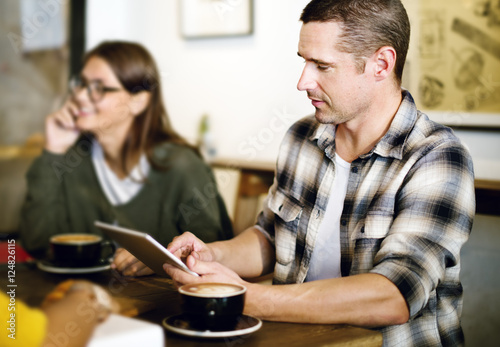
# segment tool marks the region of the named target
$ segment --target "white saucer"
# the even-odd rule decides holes
[[[176,315],[165,318],[162,323],[165,328],[170,331],[181,335],[204,338],[221,338],[245,335],[252,333],[261,328],[262,322],[260,319],[246,315],[242,315],[239,319],[235,329],[227,331],[216,331],[204,330],[206,331],[197,330],[190,326],[189,321],[185,320],[182,315]]]
[[[83,274],[99,272],[107,270],[111,268],[111,264],[109,262],[90,267],[60,267],[48,261],[42,260],[37,262],[37,267],[41,270],[47,272],[61,274]]]

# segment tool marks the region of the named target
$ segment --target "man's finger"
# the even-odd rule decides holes
[[[163,263],[163,268],[167,275],[169,275],[172,279],[176,285],[178,287],[184,284],[193,282],[193,278],[194,280],[198,279],[187,273],[186,272],[166,263],[164,265]]]

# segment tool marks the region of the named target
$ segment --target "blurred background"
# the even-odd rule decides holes
[[[174,128],[191,142],[203,145],[208,159],[212,164],[237,232],[253,222],[264,194],[272,180],[273,166],[281,140],[287,128],[295,121],[315,112],[305,94],[295,89],[304,63],[296,54],[300,24],[298,17],[309,0],[106,0],[1,0],[0,5],[0,232],[4,235],[15,235],[19,221],[19,208],[23,200],[25,188],[24,175],[31,161],[40,151],[43,144],[43,125],[45,116],[59,107],[66,96],[68,77],[79,72],[82,54],[102,41],[118,39],[140,42],[149,49],[158,63],[166,106]],[[434,3],[427,0],[404,0],[412,25],[412,40],[403,84],[414,95],[418,106],[436,120],[451,126],[469,148],[475,163],[478,211],[470,241],[462,251],[462,276],[466,294],[463,321],[468,346],[496,346],[500,337],[500,299],[500,264],[500,79],[499,74],[500,0],[448,0]]]

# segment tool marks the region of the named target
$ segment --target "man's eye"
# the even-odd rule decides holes
[[[329,66],[327,65],[317,65],[317,68],[322,71],[324,71],[328,70]]]

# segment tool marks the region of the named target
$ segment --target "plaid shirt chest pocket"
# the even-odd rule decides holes
[[[278,189],[269,201],[269,208],[275,215],[274,223],[276,244],[276,260],[279,265],[289,265],[295,258],[296,239],[301,216],[304,207],[294,198],[288,195],[280,189]]]
[[[358,223],[352,237],[352,244],[354,248],[351,251],[351,255],[356,253],[356,257],[352,257],[352,262],[350,274],[353,275],[367,272],[373,268],[376,255],[380,249],[382,241],[386,238],[392,225],[394,216],[391,214],[375,212],[371,212],[367,214],[366,218]]]

